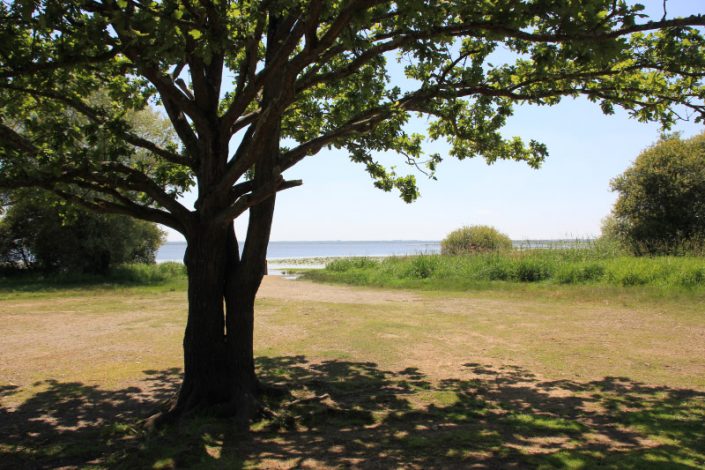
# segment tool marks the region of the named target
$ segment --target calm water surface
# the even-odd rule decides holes
[[[427,254],[440,252],[440,242],[436,241],[317,241],[283,242],[274,241],[269,244],[267,256],[268,260],[287,259],[362,256],[381,256]],[[157,262],[173,261],[182,262],[186,246],[185,242],[167,242],[157,251]]]

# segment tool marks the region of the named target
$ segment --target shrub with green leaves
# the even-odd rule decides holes
[[[441,253],[445,255],[463,255],[487,252],[511,250],[512,246],[511,240],[508,236],[489,226],[480,225],[463,227],[452,232],[441,242]]]
[[[32,268],[47,272],[70,272],[88,274],[107,274],[114,266],[125,263],[154,263],[156,252],[163,241],[163,233],[156,224],[119,215],[94,213],[46,193],[36,191],[22,190],[14,193],[12,202],[0,223],[0,265],[9,267]]]
[[[676,136],[662,140],[639,155],[633,165],[611,183],[613,190],[620,193],[611,215],[603,227],[603,236],[618,240],[636,255],[673,254],[702,254],[705,250],[705,133],[693,138],[684,140]]]

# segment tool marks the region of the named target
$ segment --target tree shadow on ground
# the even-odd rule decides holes
[[[0,468],[17,469],[72,467],[84,467],[93,463],[105,463],[106,455],[115,458],[136,445],[134,425],[174,394],[180,380],[180,369],[174,368],[160,371],[147,370],[141,388],[131,387],[118,390],[104,390],[95,385],[88,385],[77,382],[61,382],[51,379],[33,384],[33,388],[40,390],[13,409],[0,408]],[[20,388],[7,386],[0,390],[0,397],[9,397],[20,392]]]
[[[229,422],[205,419],[192,420],[154,435],[143,435],[131,425],[174,392],[178,378],[177,369],[146,374],[154,393],[132,389],[105,391],[85,385],[47,382],[47,389],[30,398],[13,411],[2,410],[0,432],[0,464],[20,468],[95,465],[122,468],[240,468],[254,466],[265,468],[398,468],[530,468],[539,467],[700,468],[705,465],[705,392],[645,385],[625,378],[610,377],[593,382],[543,381],[522,368],[511,366],[499,368],[473,363],[466,364],[462,379],[432,380],[414,367],[398,371],[382,370],[373,363],[342,361],[309,362],[302,356],[259,358],[257,367],[264,382],[288,389],[291,394],[266,403],[275,411],[253,425],[250,434],[239,434]],[[0,392],[9,395],[17,390],[7,389]]]

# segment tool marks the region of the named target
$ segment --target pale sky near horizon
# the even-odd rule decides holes
[[[620,110],[613,116],[603,116],[598,106],[583,99],[568,99],[553,107],[517,106],[504,131],[504,135],[539,140],[547,145],[550,154],[540,169],[534,170],[522,163],[501,161],[489,166],[481,159],[458,161],[448,157],[438,166],[437,181],[428,180],[421,174],[416,174],[421,196],[415,203],[405,204],[395,192],[386,193],[374,188],[363,166],[350,162],[344,152],[327,149],[305,160],[287,172],[286,179],[303,179],[305,185],[279,193],[271,237],[273,241],[332,240],[439,240],[452,230],[464,225],[492,225],[515,240],[528,239],[582,238],[599,235],[601,221],[610,211],[616,197],[609,189],[609,181],[623,172],[642,150],[658,140],[660,132],[658,125],[637,123]],[[705,0],[671,0],[668,4],[669,17],[705,13]],[[680,131],[685,138],[704,131],[703,125],[682,121],[671,131]],[[661,18],[662,0],[645,2],[651,15]],[[247,214],[243,214],[236,223],[239,238],[243,240]],[[443,155],[444,144],[432,143],[426,147],[429,153],[438,151]],[[183,241],[182,235],[169,230],[168,241]],[[397,159],[398,173],[414,172]],[[189,193],[183,200],[190,205],[196,197]],[[383,162],[394,164],[395,160],[383,156]]]

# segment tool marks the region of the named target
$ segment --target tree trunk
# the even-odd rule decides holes
[[[187,248],[184,260],[188,276],[188,319],[183,343],[184,353],[184,378],[177,397],[168,411],[150,418],[147,425],[154,426],[197,413],[221,416],[235,416],[237,425],[245,429],[251,418],[259,411],[258,395],[262,389],[256,377],[254,362],[254,306],[256,294],[264,274],[267,248],[274,206],[274,196],[251,209],[248,241],[245,246],[243,260],[239,256],[237,242],[232,224],[225,228],[199,228],[187,241]]]
[[[150,418],[147,425],[154,426],[194,414],[207,414],[219,416],[235,416],[239,425],[245,428],[251,417],[258,411],[258,384],[255,373],[253,351],[254,301],[262,277],[261,273],[245,270],[239,258],[237,244],[232,225],[225,229],[202,228],[188,239],[184,261],[186,265],[188,278],[188,318],[183,342],[184,356],[184,376],[178,395],[168,411]]]
[[[235,415],[238,426],[245,428],[259,408],[258,396],[264,389],[257,381],[254,364],[254,308],[255,298],[265,271],[266,255],[272,224],[275,201],[274,194],[249,208],[249,225],[241,260],[232,221],[226,227],[209,225],[206,221],[229,203],[226,195],[211,191],[219,182],[225,170],[228,146],[218,134],[206,132],[208,145],[204,145],[204,156],[198,178],[199,196],[196,205],[201,221],[199,226],[189,231],[185,260],[188,276],[188,295],[189,309],[184,344],[184,378],[177,399],[164,418],[150,419],[150,425],[195,413],[211,413],[219,415]],[[267,137],[256,150],[258,158],[254,159],[253,195],[281,180],[280,168],[276,164],[280,150],[280,122],[275,120],[269,128],[259,132],[266,132]],[[265,82],[262,101],[264,109],[288,89],[283,82],[283,74],[275,74]],[[278,21],[271,19],[268,34],[267,62],[273,59],[283,38],[277,28]],[[218,128],[218,117],[214,114],[212,130]]]

